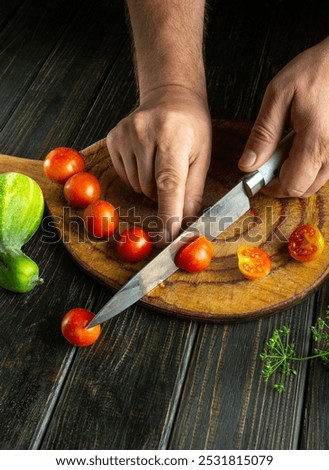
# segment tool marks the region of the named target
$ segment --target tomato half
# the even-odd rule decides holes
[[[288,241],[288,250],[291,257],[300,262],[308,262],[317,259],[321,254],[324,248],[324,238],[322,234],[319,229],[315,226],[311,224],[305,224],[297,227],[291,234]]]
[[[116,248],[118,253],[123,260],[130,262],[135,262],[143,260],[147,256],[151,253],[152,249],[152,242],[148,232],[140,227],[131,227],[121,233],[118,240],[117,239]]]
[[[85,227],[88,233],[94,237],[104,239],[110,237],[114,233],[117,228],[119,224],[119,216],[117,211],[113,205],[107,201],[103,200],[98,200],[93,203],[87,206],[84,211],[83,216]]]
[[[176,255],[175,260],[175,264],[181,269],[190,272],[200,272],[208,267],[213,257],[213,245],[205,236],[201,235],[186,245],[181,248]]]
[[[75,174],[69,178],[66,182],[64,186],[64,196],[67,201],[71,206],[79,208],[84,208],[99,199],[101,195],[101,186],[98,180],[95,176],[90,173],[86,172],[81,172]]]
[[[74,149],[66,147],[57,147],[49,152],[46,156],[43,164],[43,168],[44,172],[49,179],[57,183],[61,184],[65,184],[69,177],[79,172],[84,171],[85,167],[85,161],[83,156],[81,153]]]
[[[271,270],[271,261],[270,257],[267,252],[262,249],[258,247],[249,245],[245,245],[240,247],[237,252],[238,260],[238,266],[241,273],[246,279],[254,280],[263,278],[269,274]]]
[[[97,325],[87,330],[88,325],[95,316],[95,314],[89,311],[82,308],[74,308],[66,313],[63,318],[61,324],[61,330],[64,337],[72,344],[76,346],[83,347],[88,346],[96,342],[101,332],[101,326]]]

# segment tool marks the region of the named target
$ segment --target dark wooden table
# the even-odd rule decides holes
[[[0,289],[0,449],[329,449],[329,371],[318,361],[299,363],[297,377],[289,381],[286,392],[280,395],[262,382],[259,354],[274,328],[284,324],[291,324],[299,354],[307,354],[313,346],[309,328],[317,315],[325,312],[329,301],[328,283],[324,283],[318,291],[293,308],[262,319],[243,323],[214,325],[178,319],[135,305],[105,325],[101,340],[91,348],[75,349],[61,337],[60,324],[63,312],[80,305],[96,312],[113,294],[94,281],[73,262],[61,242],[43,243],[43,234],[50,229],[45,222],[25,251],[38,262],[45,285],[23,296]],[[53,147],[64,145],[82,149],[103,137],[134,106],[136,99],[130,40],[122,1],[58,0],[13,0],[0,3],[0,153],[40,159]],[[210,107],[213,118],[255,120],[267,82],[296,54],[324,38],[329,32],[329,3],[325,1],[248,1],[210,1],[206,56]]]

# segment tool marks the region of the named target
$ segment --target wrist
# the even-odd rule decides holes
[[[139,105],[142,106],[155,100],[160,105],[164,106],[170,103],[176,104],[182,102],[196,104],[208,109],[207,92],[205,87],[202,89],[193,87],[188,84],[176,83],[167,83],[165,84],[151,87],[140,92],[139,97]]]
[[[206,94],[205,70],[203,52],[204,15],[205,5],[205,0],[179,0],[181,1],[145,0],[139,2],[128,0],[128,4],[134,41],[134,49],[136,72],[141,100],[152,90],[171,86],[183,87],[204,98]]]

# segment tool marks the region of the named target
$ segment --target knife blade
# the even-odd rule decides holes
[[[283,139],[270,159],[255,172],[247,175],[240,180],[238,184],[206,211],[191,225],[125,284],[99,311],[89,324],[88,329],[104,322],[114,317],[130,306],[134,304],[171,275],[178,269],[175,263],[175,257],[179,249],[198,235],[203,235],[211,240],[215,238],[250,209],[250,199],[275,177],[290,149],[294,134],[293,130]]]

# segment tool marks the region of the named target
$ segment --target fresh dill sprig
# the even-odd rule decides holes
[[[315,325],[311,326],[311,330],[314,344],[312,355],[305,357],[300,357],[296,355],[294,343],[290,342],[290,327],[286,325],[274,330],[270,339],[266,341],[264,349],[260,356],[260,358],[263,363],[262,376],[265,382],[268,382],[271,378],[275,376],[276,380],[273,385],[274,390],[281,394],[284,391],[286,382],[289,376],[297,374],[294,363],[299,361],[303,361],[318,358],[320,358],[325,365],[329,365],[329,307],[324,318],[317,318]]]

